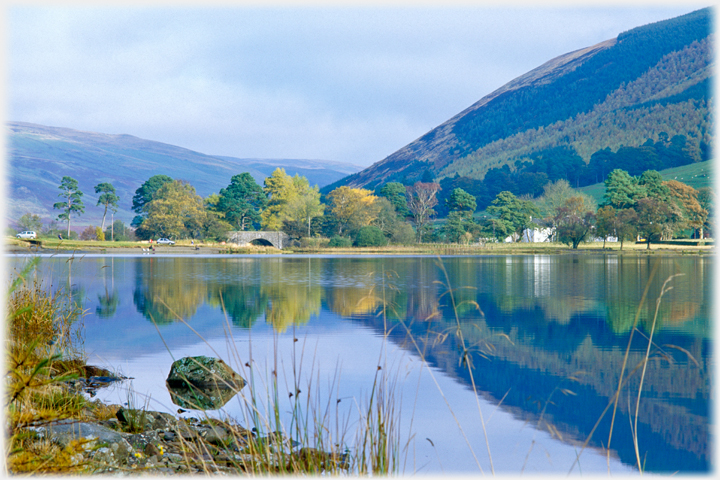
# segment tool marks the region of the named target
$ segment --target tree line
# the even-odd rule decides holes
[[[702,237],[709,227],[714,193],[708,188],[697,190],[676,180],[664,181],[657,171],[647,170],[637,177],[620,168],[610,172],[605,181],[606,193],[599,209],[592,198],[573,189],[565,178],[544,182],[540,196],[517,196],[509,190],[499,191],[482,215],[475,215],[479,198],[459,186],[443,195],[444,182],[434,182],[429,172],[411,186],[392,181],[372,190],[341,186],[322,196],[317,186],[311,187],[306,177],[289,175],[279,167],[259,185],[248,172],[234,175],[227,186],[205,198],[200,197],[190,183],[164,175],[153,175],[137,189],[132,199],[132,209],[136,215],[128,228],[120,219],[105,229],[107,212],[117,212],[119,199],[111,183],[96,184],[97,206],[103,209],[102,225],[87,227],[80,235],[81,239],[143,240],[161,238],[225,241],[229,231],[258,230],[283,231],[295,239],[322,237],[330,239],[329,246],[375,246],[421,242],[469,243],[477,241],[502,241],[508,237],[519,242],[529,229],[550,228],[553,239],[577,248],[580,242],[590,239],[616,237],[621,243],[641,235],[648,243],[687,233]],[[71,221],[84,213],[83,195],[75,179],[64,176],[59,187],[61,200],[53,206],[60,212],[56,220],[66,222],[63,233],[54,221],[43,234],[72,237]],[[40,231],[42,226],[39,216],[27,213],[17,222],[21,229]],[[434,221],[439,212],[444,215],[444,222]]]

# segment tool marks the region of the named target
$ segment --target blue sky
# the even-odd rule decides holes
[[[188,5],[141,7],[104,7],[35,5],[6,7],[6,119],[112,134],[126,134],[177,145],[208,154],[252,158],[302,158],[331,160],[367,166],[383,159],[514,78],[559,55],[604,41],[637,26],[677,16],[706,5],[674,3],[569,7],[564,5],[535,7],[518,3],[513,9],[487,5],[425,6],[420,8],[365,6],[349,8],[276,6],[272,8],[227,5],[205,8]]]

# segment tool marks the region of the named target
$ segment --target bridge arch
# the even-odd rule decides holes
[[[282,249],[288,244],[289,236],[283,232],[279,231],[233,231],[228,234],[229,242],[244,246],[256,241],[266,242],[275,248]]]

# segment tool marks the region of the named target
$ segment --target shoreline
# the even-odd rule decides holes
[[[550,255],[583,254],[645,255],[664,254],[695,255],[713,254],[715,250],[714,243],[699,245],[664,243],[651,244],[651,248],[647,250],[647,244],[625,244],[621,251],[619,245],[606,244],[604,249],[601,242],[581,245],[578,249],[573,249],[563,244],[553,243],[516,243],[512,244],[498,243],[482,245],[430,244],[406,246],[331,248],[311,247],[292,247],[281,250],[273,247],[222,245],[180,245],[155,247],[153,251],[139,243],[133,246],[115,246],[84,244],[78,245],[76,241],[66,245],[57,245],[45,247],[27,242],[6,242],[4,246],[4,254],[54,254],[141,255],[185,256],[230,255],[327,255],[331,256],[360,255],[386,255],[390,256],[425,255]]]

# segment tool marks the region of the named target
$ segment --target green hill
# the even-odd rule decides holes
[[[325,193],[340,185],[374,188],[390,181],[411,184],[428,175],[442,183],[444,195],[458,185],[477,196],[479,209],[485,207],[499,191],[510,190],[517,194],[538,195],[545,183],[565,177],[577,188],[601,182],[613,168],[622,168],[635,175],[646,169],[661,170],[709,160],[713,144],[712,89],[714,60],[712,50],[711,10],[707,8],[680,17],[635,28],[613,39],[557,57],[505,85],[405,147],[370,167],[324,188]]]

